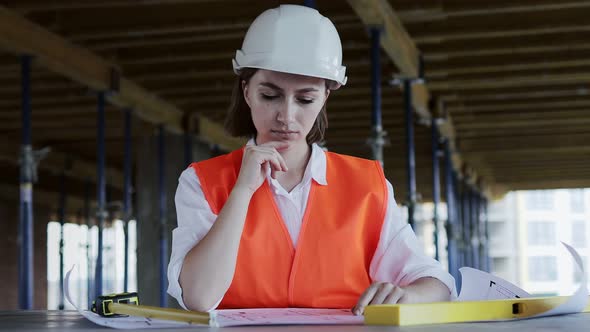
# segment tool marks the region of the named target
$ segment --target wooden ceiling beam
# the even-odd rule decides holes
[[[556,41],[556,42],[548,45],[528,46],[513,46],[509,45],[492,48],[488,47],[459,49],[444,51],[425,53],[424,58],[427,63],[432,63],[448,61],[452,59],[467,58],[475,57],[479,58],[486,57],[491,57],[506,56],[514,58],[520,55],[534,54],[553,53],[568,51],[568,52],[577,51],[588,51],[590,48],[590,43],[584,43],[566,44]]]
[[[444,91],[454,89],[462,90],[483,89],[506,88],[528,86],[532,87],[534,86],[551,84],[556,86],[564,84],[570,84],[574,83],[581,84],[587,84],[590,80],[590,73],[579,73],[581,74],[547,75],[524,76],[516,77],[511,77],[504,79],[499,78],[493,81],[471,80],[451,80],[443,82],[435,82],[429,83],[429,87],[433,90],[438,91]]]
[[[477,105],[470,104],[457,106],[448,106],[447,110],[453,113],[458,119],[460,114],[468,113],[477,116],[490,113],[502,113],[507,114],[513,111],[529,111],[548,110],[557,113],[557,110],[578,109],[577,108],[587,109],[590,105],[590,95],[576,98],[564,98],[558,101],[550,101],[550,100],[534,102],[520,102],[484,103]]]
[[[550,91],[544,89],[536,90],[531,90],[531,92],[520,92],[500,94],[493,93],[489,94],[475,94],[471,95],[467,94],[451,94],[447,95],[445,106],[456,108],[459,112],[461,107],[465,108],[495,105],[501,109],[505,106],[520,104],[539,104],[543,102],[560,102],[565,103],[568,101],[584,101],[590,99],[590,90],[583,85],[576,88],[563,88],[558,90]]]
[[[73,46],[61,37],[27,20],[4,7],[0,7],[0,47],[16,54],[29,54],[34,55],[35,59],[50,69],[83,85],[98,91],[107,91],[111,89],[112,76],[115,66],[87,50]],[[122,108],[130,107],[134,109],[134,114],[149,122],[163,124],[170,130],[180,133],[183,129],[182,120],[183,112],[175,106],[159,98],[134,82],[121,76],[117,93],[109,95],[110,102]],[[230,150],[241,146],[242,142],[226,136],[221,126],[210,123],[212,127],[207,130],[218,132],[215,143],[226,149]]]
[[[533,181],[524,181],[517,179],[513,181],[506,181],[504,184],[512,190],[528,190],[545,189],[580,188],[586,188],[590,187],[590,178],[582,179],[577,178],[575,179],[566,178],[566,179],[549,180],[540,178]]]
[[[585,59],[575,60],[555,60],[553,59],[549,61],[517,63],[511,64],[504,63],[476,66],[466,66],[459,68],[453,68],[429,69],[426,76],[429,77],[450,77],[459,75],[472,74],[510,73],[516,71],[537,70],[572,68],[590,66],[590,60]]]
[[[543,153],[549,153],[553,151],[565,151],[563,152],[577,151],[583,153],[590,151],[590,135],[586,133],[574,135],[563,135],[557,134],[549,136],[543,135],[535,137],[531,135],[530,139],[504,137],[479,139],[475,138],[461,141],[460,149],[465,153],[472,152],[488,152],[492,154],[500,153],[505,153],[508,151],[525,151]]]
[[[479,40],[491,38],[523,37],[530,36],[547,35],[563,33],[581,33],[590,31],[590,27],[584,13],[567,12],[567,13],[557,13],[555,12],[550,15],[544,15],[528,16],[526,21],[516,19],[502,18],[500,21],[497,17],[489,16],[482,18],[474,18],[470,20],[465,20],[437,22],[408,26],[417,44],[436,43],[443,43],[449,41],[456,41]],[[464,29],[467,25],[471,29]],[[560,18],[557,14],[563,14]],[[575,13],[576,17],[571,13]],[[564,18],[568,18],[567,22]]]
[[[456,125],[477,123],[496,122],[500,123],[516,121],[556,119],[580,119],[589,118],[589,112],[587,107],[577,107],[565,109],[542,109],[541,111],[537,111],[534,107],[527,111],[510,112],[502,111],[496,113],[484,112],[486,113],[466,114],[453,114]]]
[[[516,129],[539,126],[553,126],[556,133],[561,128],[566,126],[590,124],[590,117],[586,116],[587,117],[575,118],[566,118],[544,119],[512,120],[498,120],[491,122],[472,122],[456,124],[456,128],[475,130],[497,128],[511,128]],[[468,138],[467,140],[473,138]]]
[[[210,2],[213,0],[151,0],[138,2],[135,0],[118,0],[94,1],[88,1],[56,0],[49,2],[45,1],[27,0],[20,0],[11,6],[18,12],[21,13],[28,13],[38,11],[51,11],[62,10],[85,9],[117,8],[124,7],[150,6],[193,3],[200,4]]]
[[[474,130],[472,129],[463,129],[460,127],[457,128],[457,133],[463,139],[470,139],[479,137],[484,138],[504,137],[508,136],[513,137],[521,137],[526,140],[528,136],[539,135],[551,135],[555,133],[556,129],[554,126],[536,126],[532,128],[527,127],[519,128],[487,128]],[[573,135],[587,132],[588,128],[587,125],[574,125],[570,126],[559,128],[559,132],[563,134],[571,134]]]
[[[461,3],[457,4],[449,3],[443,3],[433,6],[425,5],[421,6],[416,9],[407,9],[400,3],[400,7],[399,14],[403,22],[408,24],[415,23],[453,19],[458,19],[468,17],[474,17],[506,14],[540,12],[564,9],[581,9],[590,7],[589,3],[584,1],[565,1],[557,3],[546,1],[535,1],[535,3],[528,4],[524,3],[512,4],[500,4],[494,3],[488,4],[484,7],[478,4],[470,7],[470,3]]]
[[[487,104],[493,102],[505,102],[517,100],[540,100],[548,98],[571,97],[577,97],[586,95],[590,93],[590,88],[579,87],[560,87],[557,89],[541,88],[533,87],[528,89],[515,92],[506,91],[506,89],[499,89],[496,91],[483,91],[480,93],[451,93],[443,95],[440,98],[446,105],[451,106],[457,104],[467,104],[476,103]]]

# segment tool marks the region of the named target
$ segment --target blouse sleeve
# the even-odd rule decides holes
[[[401,210],[396,203],[391,183],[387,180],[388,196],[388,204],[378,246],[370,264],[370,276],[373,281],[384,281],[401,286],[406,286],[423,277],[432,277],[438,279],[448,287],[452,298],[457,296],[454,278],[443,268],[442,264],[424,253],[414,232],[403,216]]]

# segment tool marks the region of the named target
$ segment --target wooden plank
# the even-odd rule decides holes
[[[590,81],[590,73],[578,73],[580,74],[548,75],[522,76],[516,77],[511,77],[504,79],[500,78],[492,81],[472,80],[453,80],[442,82],[433,82],[429,83],[430,90],[443,91],[454,89],[462,90],[483,89],[505,88],[526,86],[531,87],[551,84],[556,86],[566,84],[584,84]]]
[[[535,181],[517,181],[519,180],[509,181],[503,183],[512,190],[526,190],[547,189],[586,188],[590,187],[590,178],[582,179],[544,179],[540,178]]]
[[[554,132],[558,132],[562,128],[569,126],[580,125],[586,125],[590,124],[590,117],[584,118],[567,118],[545,119],[514,120],[505,120],[494,122],[465,122],[456,126],[462,130],[498,129],[505,129],[509,128],[516,129],[527,128],[532,128],[536,126],[553,126]],[[469,138],[464,139],[469,141]],[[522,136],[521,139],[525,139]]]
[[[398,13],[404,23],[417,23],[472,17],[496,15],[520,13],[529,13],[551,11],[563,9],[581,9],[586,8],[590,5],[585,1],[562,1],[555,3],[545,0],[538,0],[531,3],[486,3],[484,7],[478,3],[464,2],[447,2],[435,5],[428,3],[413,6],[409,4],[396,2],[396,6],[399,6]]]
[[[563,135],[557,134],[549,136],[541,135],[535,138],[531,135],[531,139],[526,140],[521,138],[514,139],[509,137],[501,138],[470,139],[461,141],[460,149],[465,153],[472,152],[484,152],[492,154],[505,154],[509,151],[521,153],[525,151],[537,153],[550,153],[555,151],[572,152],[577,152],[581,153],[590,151],[590,135],[586,133],[574,135]]]
[[[585,59],[575,60],[556,60],[552,59],[551,61],[516,63],[511,64],[501,63],[490,65],[468,66],[461,67],[433,69],[428,69],[427,77],[445,77],[458,75],[471,74],[507,73],[510,73],[515,71],[532,70],[554,69],[571,68],[586,66],[590,66],[590,60]]]
[[[446,61],[457,58],[486,57],[506,56],[515,57],[521,55],[545,53],[569,51],[586,51],[590,49],[590,43],[565,44],[557,42],[548,45],[526,46],[500,46],[493,48],[489,47],[477,48],[457,49],[437,52],[425,53],[424,58],[427,63],[432,63]]]
[[[19,54],[28,54],[35,55],[35,59],[51,70],[65,76],[90,88],[99,91],[109,90],[112,70],[116,69],[114,65],[87,50],[72,45],[61,37],[31,22],[3,7],[0,7],[0,48]],[[122,77],[119,83],[120,87],[118,93],[109,95],[110,102],[122,108],[132,107],[139,117],[149,122],[163,124],[170,130],[181,133],[183,112],[175,106],[157,97],[142,87],[126,78]],[[237,148],[227,137],[220,126],[210,123],[212,127],[208,128],[208,132],[214,132],[216,141],[211,141],[229,150]]]

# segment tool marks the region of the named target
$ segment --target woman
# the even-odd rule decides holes
[[[422,253],[412,230],[403,220],[394,199],[392,187],[377,162],[325,152],[317,144],[322,138],[327,124],[326,103],[331,91],[346,83],[345,67],[341,66],[341,43],[334,25],[314,9],[293,5],[285,5],[263,12],[251,25],[233,62],[234,70],[238,75],[226,126],[231,135],[252,137],[244,148],[222,156],[193,164],[181,174],[176,197],[178,226],[173,233],[173,249],[168,271],[170,285],[168,291],[185,308],[201,311],[217,308],[294,307],[351,308],[355,314],[362,314],[367,304],[445,301],[455,294],[454,280],[438,263]]]

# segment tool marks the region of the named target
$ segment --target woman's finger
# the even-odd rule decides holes
[[[369,304],[381,304],[385,303],[384,301],[390,294],[394,289],[395,288],[391,283],[383,282],[385,283],[381,283],[376,292]]]
[[[364,311],[364,309],[372,299],[377,291],[378,287],[379,287],[379,283],[374,283],[368,287],[360,297],[355,307],[353,307],[352,312],[356,315],[361,315]]]
[[[402,299],[405,293],[405,292],[402,288],[398,287],[394,287],[394,288],[389,294],[383,301],[382,303],[385,304],[394,304],[399,303]]]

